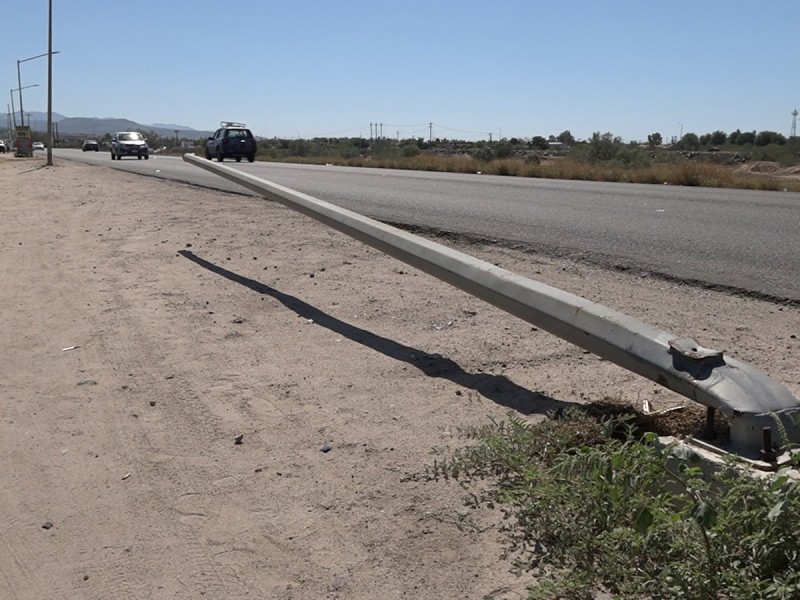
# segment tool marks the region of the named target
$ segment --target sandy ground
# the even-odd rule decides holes
[[[43,158],[19,159],[0,155],[0,544],[0,599],[278,598],[282,599],[523,598],[528,579],[511,575],[498,542],[498,513],[468,510],[458,485],[406,480],[432,462],[438,450],[461,444],[457,429],[505,416],[510,409],[532,420],[556,407],[611,397],[663,409],[685,400],[283,207],[246,195],[225,194],[60,160],[46,168]],[[660,281],[645,274],[605,271],[576,262],[491,247],[455,246],[461,250],[727,351],[767,371],[800,396],[800,310]]]

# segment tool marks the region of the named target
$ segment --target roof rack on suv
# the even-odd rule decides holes
[[[220,123],[220,127],[224,128],[233,127],[246,128],[246,124],[245,123],[235,122],[225,121],[221,121]]]

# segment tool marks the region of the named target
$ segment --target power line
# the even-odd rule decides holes
[[[467,130],[448,126],[433,122],[421,123],[407,123],[403,124],[372,122],[359,127],[353,127],[342,129],[311,135],[306,135],[304,139],[309,139],[339,136],[345,134],[358,134],[359,137],[363,137],[363,131],[370,131],[370,137],[382,137],[383,127],[396,129],[398,134],[409,137],[417,137],[426,130],[432,140],[434,127],[442,130],[464,134],[491,136],[491,132],[474,130]],[[286,137],[287,139],[295,136],[285,136],[277,135],[278,138]]]
[[[487,135],[487,131],[475,131],[458,129],[445,126],[440,124],[434,123],[433,125],[439,128],[451,131],[454,131],[462,133],[479,134]]]
[[[325,133],[318,134],[310,137],[312,139],[316,137],[329,137],[334,135],[346,133],[351,132],[359,132],[359,133],[363,131],[364,127],[352,127],[350,128],[342,129]]]
[[[428,123],[423,123],[403,124],[399,124],[385,123],[383,124],[389,127],[406,127],[410,128],[413,127],[417,127],[422,128],[427,127]]]

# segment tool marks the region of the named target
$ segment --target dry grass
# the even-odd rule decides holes
[[[421,155],[416,157],[384,159],[363,157],[347,159],[337,157],[289,158],[280,161],[308,164],[331,164],[347,166],[462,173],[479,173],[504,176],[593,181],[745,189],[771,191],[791,191],[800,192],[800,181],[763,173],[743,173],[730,166],[701,163],[683,160],[667,164],[659,164],[646,167],[628,167],[618,164],[588,163],[570,159],[546,160],[539,164],[519,158],[499,159],[484,163],[466,155],[445,156],[431,155]]]

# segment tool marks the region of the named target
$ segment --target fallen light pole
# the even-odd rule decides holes
[[[310,196],[190,154],[184,154],[184,160],[306,215],[454,286],[530,323],[707,407],[709,416],[719,409],[729,421],[732,448],[748,457],[774,463],[776,450],[784,432],[791,443],[800,442],[800,402],[786,387],[750,365],[725,355],[721,351],[704,348],[692,339],[674,335],[596,303],[516,274],[465,254]],[[773,436],[772,429],[779,423],[782,430]]]

